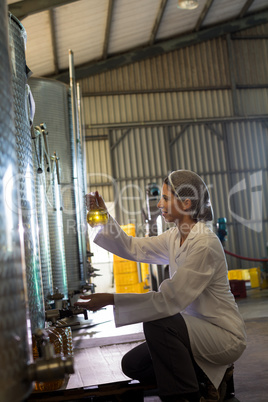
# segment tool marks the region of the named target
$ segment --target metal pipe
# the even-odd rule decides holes
[[[87,279],[87,252],[90,252],[90,246],[89,242],[88,229],[86,217],[86,209],[84,200],[87,190],[87,172],[86,159],[85,138],[83,116],[83,108],[81,88],[79,83],[77,83],[77,101],[78,119],[79,125],[80,155],[81,161],[80,165],[81,169],[81,177],[78,184],[81,184],[83,197],[82,199],[80,198],[81,203],[80,207],[81,215],[80,213],[81,223],[80,221],[81,227],[81,235],[82,251],[82,255],[84,272],[84,278]]]
[[[142,127],[167,126],[177,125],[184,124],[196,125],[200,125],[208,123],[225,123],[229,122],[264,121],[268,121],[267,115],[254,115],[252,116],[239,116],[212,118],[188,119],[161,120],[153,121],[146,121],[132,122],[120,123],[122,122],[114,123],[88,124],[84,125],[86,130],[109,128],[107,129],[117,129],[130,127],[133,128]]]
[[[79,127],[77,105],[77,99],[75,79],[74,58],[72,50],[70,48],[69,53],[69,65],[70,85],[71,95],[72,115],[74,147],[73,169],[74,175],[74,190],[75,196],[76,214],[77,234],[79,254],[79,258],[80,272],[81,279],[84,279],[83,276],[84,271],[83,266],[83,254],[81,234],[81,215],[79,209],[80,204],[78,195],[79,185],[78,168],[77,164],[78,160],[78,148],[77,143],[79,139]]]

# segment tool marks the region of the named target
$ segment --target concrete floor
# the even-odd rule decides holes
[[[247,288],[247,297],[242,299],[237,299],[237,304],[246,324],[248,339],[248,346],[241,358],[235,364],[234,380],[235,390],[235,398],[231,401],[250,402],[268,402],[268,289],[263,290]],[[73,330],[73,337],[77,360],[84,354],[84,350],[95,347],[116,344],[124,344],[129,343],[131,349],[133,343],[143,340],[142,328],[141,324],[133,325],[119,328],[115,328],[113,320],[112,309],[108,308],[99,312],[90,314],[88,322],[81,320],[77,330]],[[144,400],[147,402],[158,402],[161,400],[156,396],[146,396]],[[73,388],[75,383],[75,377],[72,377],[65,388]],[[122,373],[122,379],[126,378]],[[79,375],[81,379],[81,371]]]
[[[263,290],[257,289],[247,289],[247,298],[242,299],[237,301],[241,313],[245,321],[248,340],[247,348],[239,360],[235,364],[234,380],[235,384],[235,396],[242,402],[268,402],[268,289]]]

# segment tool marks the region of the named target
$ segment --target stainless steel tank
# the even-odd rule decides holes
[[[60,197],[62,209],[62,214],[65,252],[67,276],[68,292],[79,291],[84,282],[83,259],[79,243],[80,218],[77,214],[76,191],[81,191],[76,186],[74,175],[74,144],[70,119],[70,102],[69,87],[62,83],[54,80],[32,77],[29,82],[35,102],[36,109],[35,113],[34,124],[46,123],[48,134],[48,143],[51,156],[55,151],[59,157],[60,175]],[[55,288],[54,271],[59,269],[53,266],[53,283]],[[50,236],[51,254],[53,254],[52,249],[54,245]]]
[[[25,266],[19,231],[20,213],[20,205],[18,201],[17,179],[18,174],[14,118],[11,76],[11,67],[9,59],[8,38],[8,19],[6,1],[0,1],[0,8],[0,135],[0,309],[1,313],[0,330],[0,401],[9,402],[18,402],[24,400],[32,390],[32,384],[26,379],[27,367],[31,355],[29,347],[28,329],[29,321],[26,304],[25,279]]]
[[[14,16],[10,15],[9,20],[9,43],[12,68],[12,80],[14,103],[16,138],[16,150],[18,163],[19,177],[18,176],[20,199],[21,201],[20,205],[22,217],[24,240],[24,248],[26,267],[26,277],[31,326],[33,332],[38,328],[44,328],[45,318],[45,311],[44,307],[39,250],[38,228],[36,206],[33,168],[32,147],[32,142],[27,104],[28,97],[25,52],[26,33],[24,28],[18,20]]]

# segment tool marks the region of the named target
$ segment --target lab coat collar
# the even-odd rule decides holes
[[[181,247],[178,247],[176,255],[176,259],[177,258],[186,250],[186,247],[189,241],[193,239],[199,234],[204,233],[206,233],[211,230],[208,227],[205,223],[206,222],[198,221],[193,227]],[[178,237],[178,241],[180,242],[180,234]]]
[[[202,221],[198,221],[193,227],[190,232],[188,236],[187,237],[186,241],[192,239],[199,234],[201,234],[208,233],[210,230],[206,223]]]

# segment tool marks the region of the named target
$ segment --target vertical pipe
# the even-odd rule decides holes
[[[83,127],[83,117],[82,100],[82,96],[81,89],[79,83],[77,83],[77,109],[78,113],[79,133],[78,151],[79,155],[79,164],[78,175],[80,188],[80,192],[82,192],[82,197],[80,197],[80,212],[81,210],[80,219],[80,227],[82,252],[83,268],[83,279],[87,279],[87,251],[90,252],[88,230],[86,216],[87,213],[85,203],[85,197],[87,190],[87,184],[86,171],[87,173],[86,162],[85,137]]]
[[[78,193],[80,189],[79,185],[78,164],[79,156],[78,152],[79,130],[79,126],[77,106],[77,99],[75,79],[74,62],[74,58],[72,50],[70,48],[69,53],[69,66],[70,86],[71,94],[72,116],[73,129],[74,145],[74,156],[73,160],[74,182],[75,196],[77,233],[78,237],[79,259],[80,271],[81,279],[83,279],[84,270],[83,265],[83,253],[81,233],[81,215],[79,197],[79,193]]]

